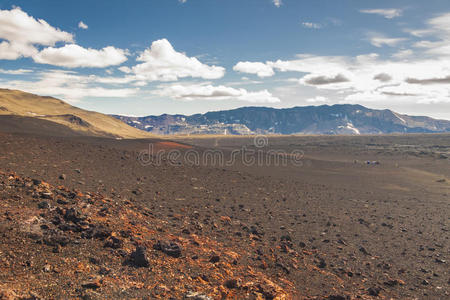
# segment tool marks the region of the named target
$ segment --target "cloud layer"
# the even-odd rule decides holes
[[[393,47],[397,46],[401,43],[409,43],[411,48],[401,49],[394,53],[391,58],[382,58],[376,53],[354,56],[320,56],[300,54],[294,60],[282,60],[262,62],[245,62],[246,65],[258,66],[258,70],[264,70],[266,75],[278,72],[297,72],[305,74],[295,81],[304,86],[312,86],[319,90],[336,92],[336,98],[341,99],[341,102],[363,102],[378,101],[390,99],[406,99],[412,103],[450,103],[450,14],[444,14],[430,19],[425,23],[426,27],[418,30],[407,30],[411,37],[407,38],[388,38],[381,35],[372,34],[369,40],[376,47],[388,46]],[[255,68],[240,68],[241,62],[234,67],[241,72],[259,75]],[[413,38],[420,37],[420,41],[412,42]],[[394,12],[390,12],[386,17],[394,16]]]
[[[214,86],[209,84],[205,85],[199,84],[190,84],[186,85],[176,84],[175,85],[163,86],[154,93],[158,95],[177,99],[190,100],[202,99],[219,100],[236,100],[255,103],[273,103],[280,102],[280,99],[274,97],[271,93],[266,90],[250,92],[245,89],[239,89],[223,86],[224,85]]]

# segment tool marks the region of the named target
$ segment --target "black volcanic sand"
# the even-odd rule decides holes
[[[268,139],[268,146],[256,149],[251,138],[229,138],[179,139],[182,143],[194,145],[192,149],[178,148],[182,156],[188,151],[197,151],[202,155],[211,148],[224,151],[226,159],[230,157],[230,152],[244,146],[259,151],[281,150],[288,154],[295,150],[304,151],[300,166],[288,162],[287,166],[246,166],[239,160],[230,166],[208,164],[192,166],[179,159],[175,162],[168,160],[143,166],[138,160],[139,153],[153,143],[157,149],[175,150],[157,141],[134,141],[76,137],[59,138],[0,134],[0,170],[7,172],[12,171],[19,175],[43,180],[55,186],[62,185],[85,192],[96,192],[119,199],[125,199],[149,209],[156,218],[163,220],[162,230],[181,235],[184,228],[200,236],[206,236],[238,251],[242,249],[251,254],[241,259],[237,264],[251,266],[274,279],[283,278],[293,283],[298,294],[294,298],[322,299],[334,295],[328,299],[362,298],[431,299],[444,299],[449,297],[450,163],[450,135],[425,135],[362,137],[276,137]],[[196,220],[189,225],[182,224],[173,215],[183,215]],[[232,219],[229,227],[215,226],[225,217]],[[174,283],[166,282],[169,289]]]

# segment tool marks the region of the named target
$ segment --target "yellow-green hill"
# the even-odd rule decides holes
[[[29,117],[46,120],[66,126],[76,132],[96,136],[122,138],[147,138],[152,136],[149,133],[132,127],[110,116],[95,112],[84,110],[70,105],[61,100],[51,97],[44,97],[16,90],[0,89],[0,115],[8,115]]]

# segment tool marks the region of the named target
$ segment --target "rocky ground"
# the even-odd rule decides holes
[[[59,138],[4,134],[0,138],[0,298],[11,299],[128,299],[415,299],[444,299],[449,297],[450,275],[448,271],[450,196],[450,165],[446,153],[450,147],[448,136],[416,136],[406,141],[389,137],[372,140],[364,138],[293,138],[274,139],[262,150],[281,149],[287,152],[300,148],[305,153],[301,165],[273,166],[244,165],[237,160],[233,165],[191,165],[178,158],[142,163],[140,154],[151,142],[154,151],[204,152],[213,147],[229,155],[234,148],[252,144],[250,140],[181,140],[182,144],[155,140],[115,140],[81,137]],[[367,165],[366,160],[379,163]]]

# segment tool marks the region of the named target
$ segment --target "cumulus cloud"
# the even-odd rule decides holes
[[[75,44],[70,44],[59,48],[48,47],[32,57],[36,63],[47,64],[71,68],[84,67],[92,67],[101,68],[120,64],[127,60],[127,51],[110,46],[99,50],[89,48],[87,49]]]
[[[186,54],[175,51],[170,42],[166,39],[162,39],[153,42],[150,48],[146,49],[137,59],[141,64],[136,65],[131,68],[119,68],[126,73],[134,73],[138,79],[144,81],[175,81],[179,79],[188,77],[208,79],[218,79],[223,77],[225,73],[225,69],[223,67],[215,66],[211,66],[201,63],[196,57],[188,57]]]
[[[72,43],[74,42],[72,34],[63,31],[48,24],[45,20],[33,18],[17,7],[10,10],[0,10],[0,59],[14,60],[23,57],[32,57],[35,62],[43,64],[48,64],[70,68],[81,67],[105,67],[120,64],[126,60],[126,51],[109,46],[99,50],[89,48],[87,49]],[[58,42],[71,43],[58,48],[54,47]],[[87,25],[80,21],[79,28],[88,29]],[[38,45],[47,47],[40,51],[35,47]]]
[[[234,71],[251,74],[255,74],[259,77],[269,77],[274,75],[274,71],[272,67],[271,67],[266,64],[259,62],[238,62],[233,68]]]
[[[229,87],[221,85],[217,86],[214,86],[210,84],[189,84],[185,85],[177,84],[176,85],[160,86],[160,89],[154,92],[156,94],[160,96],[169,97],[176,99],[190,100],[207,99],[214,100],[212,99],[221,100],[236,100],[255,103],[273,103],[280,102],[280,99],[273,96],[270,92],[266,90],[251,92],[241,88],[239,89]]]
[[[273,4],[277,7],[281,7],[282,3],[282,0],[272,0]]]
[[[0,10],[0,40],[4,40],[0,42],[0,59],[14,60],[23,57],[29,57],[39,52],[34,45],[53,46],[58,42],[73,42],[73,38],[72,34],[63,31],[50,25],[44,20],[40,19],[36,19],[24,12],[18,7],[11,10]]]
[[[81,20],[78,24],[78,27],[85,30],[88,29],[88,25],[87,25],[82,21]]]
[[[139,90],[135,88],[120,88],[99,84],[100,82],[109,83],[117,83],[114,78],[103,78],[91,75],[79,75],[78,73],[69,71],[53,70],[55,71],[44,71],[36,74],[36,80],[5,80],[0,79],[0,84],[6,88],[23,90],[24,91],[41,95],[48,95],[62,98],[68,101],[75,102],[87,97],[112,98],[126,98],[135,95]]]
[[[372,14],[374,14],[382,16],[388,19],[393,19],[393,18],[402,16],[402,10],[400,9],[367,9],[363,10],[360,10],[361,13]]]

